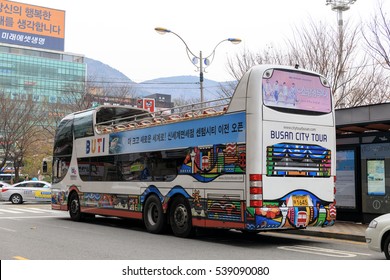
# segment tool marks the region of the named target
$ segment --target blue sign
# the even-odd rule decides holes
[[[143,152],[157,150],[161,150],[183,148],[195,146],[209,145],[225,143],[245,143],[245,113],[243,113],[225,114],[220,116],[203,119],[197,119],[169,124],[149,127],[142,129],[132,130],[110,134],[109,154]]]

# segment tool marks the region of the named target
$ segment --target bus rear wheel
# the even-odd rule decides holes
[[[194,230],[192,226],[192,219],[191,210],[188,201],[183,197],[175,198],[171,205],[169,213],[170,220],[170,224],[173,232],[175,236],[184,238],[192,236],[194,234]]]
[[[144,223],[146,228],[148,232],[156,234],[163,232],[166,222],[165,214],[164,214],[160,200],[156,195],[152,195],[147,198],[147,199],[145,203],[143,216],[144,218]]]
[[[70,195],[69,202],[69,212],[71,220],[76,221],[81,221],[82,219],[82,214],[80,208],[79,198],[77,193],[75,192],[74,192]]]

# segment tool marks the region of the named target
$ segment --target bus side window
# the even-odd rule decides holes
[[[55,138],[55,142],[53,154],[53,183],[56,183],[62,180],[66,174],[71,160],[73,148],[73,119],[64,119],[60,124],[57,130]]]
[[[75,116],[74,121],[74,135],[75,139],[79,138],[92,136],[94,135],[93,128],[93,111],[88,111],[79,114]]]
[[[56,159],[53,165],[53,176],[56,178],[62,178],[63,174],[63,161],[62,163],[61,159],[57,159],[57,161]]]
[[[52,171],[53,175],[53,177],[58,177],[58,160],[54,160],[53,163]]]

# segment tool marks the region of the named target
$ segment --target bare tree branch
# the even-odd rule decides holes
[[[389,100],[389,92],[385,86],[388,85],[388,79],[384,72],[377,68],[377,63],[369,63],[368,55],[363,52],[359,46],[361,25],[351,26],[348,22],[344,25],[342,34],[327,24],[315,21],[310,19],[305,25],[293,28],[292,37],[286,40],[286,46],[280,46],[278,48],[268,46],[265,50],[261,51],[256,54],[246,50],[232,59],[228,60],[229,73],[238,81],[247,70],[254,65],[267,63],[289,65],[299,64],[300,67],[320,73],[329,79],[332,86],[332,91],[335,96],[335,107],[349,107],[377,103],[385,102]],[[232,94],[231,89],[225,87],[223,91]],[[341,40],[339,35],[344,36]],[[340,42],[344,42],[340,47]],[[342,52],[340,49],[342,45]]]
[[[368,34],[364,33],[363,32],[363,36],[369,49],[371,50],[371,53],[376,62],[384,67],[390,71],[390,21],[387,14],[384,11],[384,5],[383,1],[377,1],[377,11],[376,13],[368,24]]]

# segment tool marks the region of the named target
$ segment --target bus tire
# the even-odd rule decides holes
[[[81,221],[83,217],[83,216],[81,212],[78,194],[76,192],[72,192],[69,198],[69,212],[71,220],[76,221]]]
[[[171,228],[175,236],[185,238],[192,236],[194,233],[194,229],[192,225],[192,218],[190,206],[188,200],[181,196],[174,199],[170,207],[169,215]]]
[[[147,198],[147,199],[145,203],[143,217],[145,226],[148,232],[156,234],[163,232],[166,222],[165,214],[164,214],[160,200],[156,195],[152,195]]]

